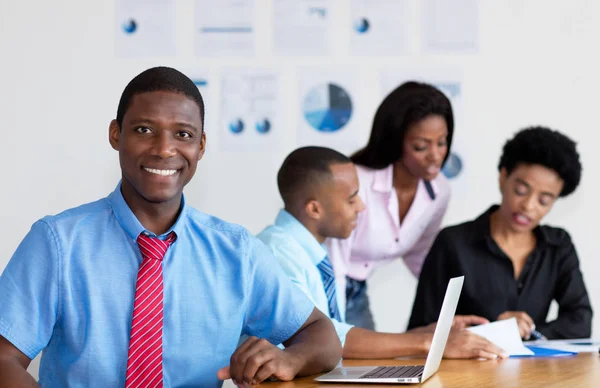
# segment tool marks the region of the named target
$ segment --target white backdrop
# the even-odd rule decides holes
[[[126,83],[143,69],[161,64],[182,68],[204,68],[215,78],[223,66],[274,66],[282,71],[283,109],[286,137],[281,148],[265,152],[220,152],[215,128],[207,127],[208,149],[195,178],[186,189],[187,199],[193,206],[258,232],[273,219],[281,204],[274,177],[283,158],[296,146],[295,130],[300,117],[295,65],[345,67],[355,71],[364,90],[362,116],[355,118],[364,124],[361,142],[367,141],[370,120],[380,99],[377,68],[433,66],[462,68],[465,118],[455,133],[456,142],[467,146],[468,153],[462,155],[465,167],[459,179],[453,181],[453,195],[444,224],[454,223],[475,217],[498,198],[496,165],[503,142],[523,125],[542,124],[559,129],[578,141],[585,171],[582,184],[574,195],[558,202],[546,222],[568,228],[576,244],[595,310],[600,312],[600,284],[594,280],[600,269],[595,243],[600,205],[600,186],[595,170],[600,163],[597,105],[600,82],[598,51],[600,40],[600,2],[592,0],[532,0],[480,1],[480,53],[473,55],[415,55],[399,57],[351,57],[347,53],[348,2],[334,0],[333,33],[338,43],[329,57],[279,58],[271,54],[270,26],[271,0],[259,0],[256,57],[249,59],[194,58],[192,38],[182,32],[192,23],[193,1],[177,0],[176,14],[182,25],[177,30],[177,56],[173,58],[121,59],[114,56],[114,4],[110,0],[0,1],[0,116],[2,120],[0,163],[4,170],[0,193],[0,271],[4,268],[21,239],[36,219],[104,196],[112,190],[120,177],[117,155],[107,143],[108,122],[115,116],[118,99]],[[375,274],[369,285],[379,330],[403,331],[412,304],[415,282],[405,281],[409,274],[400,262]],[[207,122],[217,118],[218,103],[207,103]],[[410,40],[417,53],[420,41],[416,33]],[[594,333],[598,333],[600,319],[594,321]],[[396,308],[385,310],[391,298]],[[420,18],[412,15],[418,29]],[[220,92],[215,90],[215,102]]]

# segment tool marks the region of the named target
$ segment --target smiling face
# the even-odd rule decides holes
[[[536,164],[531,165],[519,164],[509,175],[504,167],[500,173],[500,188],[502,195],[502,201],[499,212],[504,223],[515,232],[529,232],[539,225],[542,219],[551,209],[562,190],[564,182],[555,171],[544,166]]]
[[[446,121],[442,115],[430,115],[425,118],[415,123],[409,127],[404,138],[403,151],[403,156],[401,162],[411,175],[426,180],[432,180],[439,174],[444,160],[448,152],[448,129]]]
[[[197,163],[204,154],[206,137],[203,132],[200,109],[195,101],[180,93],[161,91],[134,94],[120,127],[115,119],[110,123],[109,138],[111,146],[118,151],[122,173],[122,194],[132,208],[137,204],[148,203],[179,203],[184,186],[190,181],[196,170]]]

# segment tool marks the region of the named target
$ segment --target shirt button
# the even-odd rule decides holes
[[[523,288],[523,284],[521,283],[519,283],[518,286],[519,289],[522,289]]]
[[[399,238],[397,238],[396,237],[395,242],[399,242]]]
[[[368,263],[365,263],[364,266],[366,269],[368,267]]]

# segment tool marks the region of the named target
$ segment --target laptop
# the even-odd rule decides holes
[[[409,366],[351,367],[339,367],[330,372],[315,379],[320,382],[345,383],[381,383],[390,384],[423,383],[437,371],[442,358],[454,317],[455,312],[464,281],[464,276],[450,279],[446,292],[428,355],[424,366],[420,365]]]

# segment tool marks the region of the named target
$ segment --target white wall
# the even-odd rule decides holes
[[[391,57],[349,57],[341,43],[328,58],[277,58],[270,55],[269,22],[272,1],[260,0],[257,59],[231,60],[193,58],[191,37],[186,34],[194,3],[190,0],[178,0],[177,14],[182,23],[178,31],[178,57],[126,60],[115,58],[113,45],[114,5],[112,1],[24,1],[0,1],[0,116],[2,120],[0,164],[4,167],[0,193],[0,270],[4,268],[16,247],[36,218],[104,196],[113,189],[120,175],[116,154],[107,143],[107,125],[114,116],[121,91],[131,78],[145,68],[160,64],[189,68],[196,66],[209,69],[216,77],[223,65],[259,66],[272,64],[282,69],[286,103],[283,113],[289,134],[283,147],[268,153],[226,153],[218,151],[218,137],[214,128],[208,128],[208,151],[186,193],[190,203],[197,208],[246,226],[255,233],[272,221],[280,205],[274,176],[284,156],[295,147],[295,127],[300,119],[295,91],[294,64],[347,66],[356,69],[363,83],[377,85],[377,66],[458,66],[464,70],[465,120],[455,135],[458,142],[470,144],[462,177],[453,182],[454,195],[445,221],[446,225],[475,217],[498,198],[495,169],[502,143],[516,130],[529,124],[545,124],[561,130],[578,140],[585,170],[581,187],[572,197],[559,201],[546,221],[567,228],[574,238],[595,309],[600,312],[600,284],[594,281],[600,267],[595,244],[597,219],[600,212],[600,187],[594,170],[600,163],[597,105],[600,82],[598,51],[600,40],[600,2],[589,0],[540,0],[480,1],[480,54],[471,56],[451,55]],[[406,272],[399,263],[383,274],[377,273],[370,285],[375,304],[376,323],[381,330],[403,330],[412,301],[414,282],[404,282]],[[348,10],[347,1],[335,0],[334,31],[338,42],[347,43],[344,31]],[[364,90],[365,111],[372,115],[380,99],[378,86]],[[392,299],[398,310],[384,312],[381,301]],[[218,114],[216,107],[208,105],[207,116]],[[366,140],[369,130],[367,117],[363,135]],[[594,333],[599,333],[599,320],[595,320]],[[412,45],[420,46],[416,33]]]

